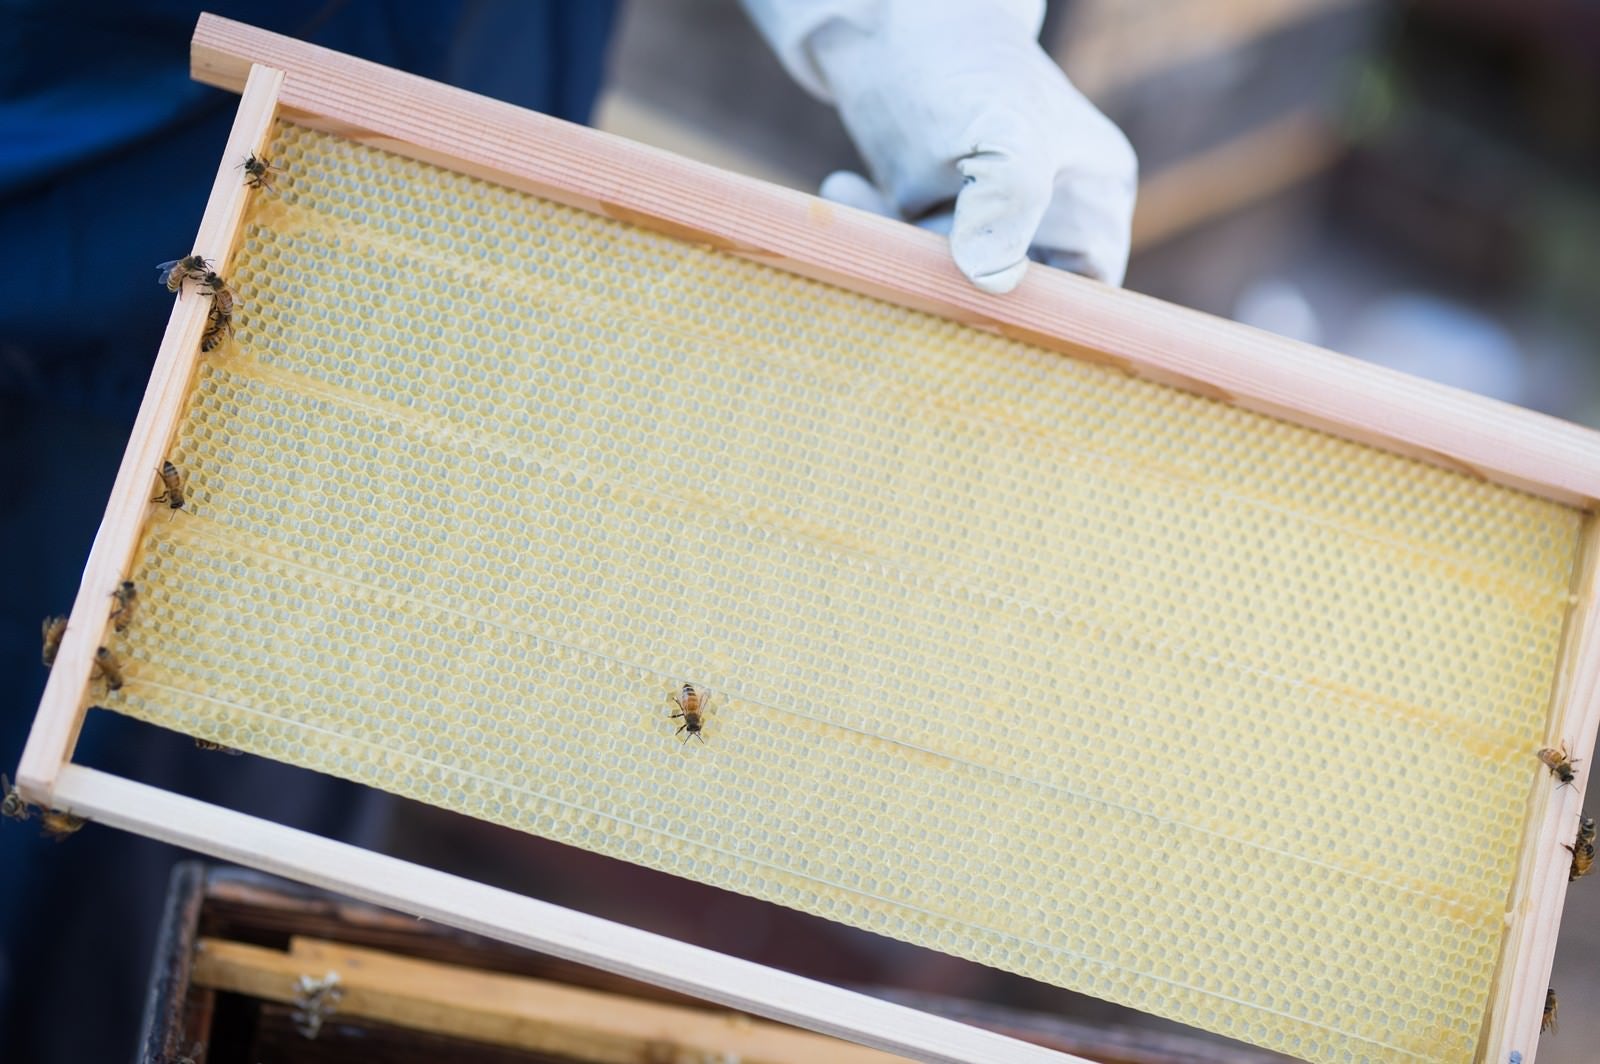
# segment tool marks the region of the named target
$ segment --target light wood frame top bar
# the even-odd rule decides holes
[[[192,75],[204,82],[238,92],[252,62],[283,69],[288,76],[280,98],[284,113],[309,125],[563,203],[635,223],[825,281],[1349,438],[1433,462],[1590,510],[1600,501],[1600,435],[1572,424],[1058,271],[1034,266],[1014,293],[998,296],[980,292],[955,269],[943,237],[398,71],[206,13],[200,18],[192,43]]]

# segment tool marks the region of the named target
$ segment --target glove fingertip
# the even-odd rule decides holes
[[[1028,265],[1026,258],[1000,270],[981,274],[967,273],[969,280],[979,289],[991,294],[1006,294],[1016,288],[1024,276]]]
[[[992,293],[1010,292],[1019,283],[1028,263],[1027,255],[1031,233],[1027,226],[1018,224],[973,226],[964,224],[959,212],[951,236],[951,252],[957,267],[979,288]]]
[[[1020,282],[1028,264],[1028,250],[1051,200],[1051,177],[1047,162],[1034,153],[982,142],[956,164],[965,181],[957,199],[951,246],[956,265],[979,289],[996,294],[1012,291]]]

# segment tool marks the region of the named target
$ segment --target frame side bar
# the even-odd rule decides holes
[[[954,269],[945,238],[891,221],[276,34],[208,14],[200,17],[192,43],[192,75],[209,84],[237,90],[251,61],[289,70],[283,103],[298,119],[386,149],[872,295],[1385,449],[1423,459],[1586,509],[1600,501],[1600,433],[1036,264],[1015,292],[999,297],[979,292]]]
[[[49,807],[58,772],[71,755],[84,718],[94,656],[107,628],[111,594],[127,571],[156,487],[158,470],[173,437],[198,357],[209,302],[192,291],[187,299],[177,297],[100,526],[96,534],[64,636],[17,770],[17,786],[28,800]],[[193,249],[225,270],[243,218],[249,192],[238,165],[248,153],[261,150],[273,125],[285,73],[256,65],[246,73],[242,96]]]
[[[568,909],[291,828],[78,765],[66,765],[56,778],[56,806],[99,822],[431,920],[712,1001],[739,1010],[886,1051],[947,1064],[1093,1064],[1087,1060]]]
[[[1549,746],[1563,745],[1577,761],[1573,786],[1561,786],[1529,752],[1529,771],[1536,776],[1521,866],[1509,900],[1505,941],[1480,1059],[1497,1064],[1511,1060],[1513,1051],[1521,1054],[1522,1064],[1534,1064],[1542,1017],[1567,891],[1572,854],[1565,848],[1574,840],[1588,782],[1600,718],[1600,518],[1590,516],[1583,530],[1568,629],[1561,657],[1563,664],[1552,691]]]

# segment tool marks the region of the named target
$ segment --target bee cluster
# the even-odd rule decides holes
[[[1578,828],[1573,843],[1564,847],[1571,855],[1569,883],[1577,880],[1591,873],[1595,855],[1596,823],[1592,817],[1580,812]],[[1539,760],[1559,782],[1560,787],[1573,785],[1576,778],[1576,765],[1582,760],[1571,757],[1563,744],[1556,747],[1541,748],[1536,755]],[[1540,1028],[1541,1032],[1555,1032],[1557,1028],[1558,999],[1554,988],[1547,990]]]
[[[37,811],[4,774],[0,774],[0,792],[4,792],[0,804],[0,815],[21,821],[28,821]],[[86,823],[85,819],[65,812],[54,810],[43,810],[40,814],[42,830],[45,835],[59,841],[76,832]]]
[[[117,632],[125,631],[133,617],[138,600],[138,592],[134,581],[124,579],[111,594],[116,603],[109,613],[110,621]],[[53,668],[61,642],[68,625],[68,617],[58,615],[46,617],[42,624],[42,644],[41,661],[46,668]],[[92,667],[92,678],[105,681],[108,690],[118,691],[124,683],[119,660],[108,647],[99,646]]]
[[[224,278],[214,269],[210,261],[198,255],[192,255],[158,264],[158,279],[166,288],[182,297],[185,283],[192,282],[198,291],[212,298],[200,345],[203,352],[210,352],[220,345],[224,337],[233,332],[233,315],[236,303],[231,289]]]
[[[133,580],[124,580],[110,593],[114,603],[107,618],[116,632],[124,632],[133,619],[139,600],[138,588]],[[121,662],[107,646],[99,646],[91,666],[91,678],[103,682],[108,691],[117,691],[124,685]],[[23,821],[31,819],[37,811],[4,774],[0,775],[0,816]],[[46,617],[42,623],[42,664],[48,669],[53,667],[68,625],[68,616],[54,615]],[[76,832],[87,822],[84,818],[56,810],[39,811],[44,834],[59,841]]]
[[[232,333],[236,299],[226,280],[215,270],[211,261],[197,254],[158,264],[158,280],[170,291],[182,297],[185,283],[193,283],[197,291],[212,298],[201,340],[201,350],[208,353],[220,346],[226,336]],[[265,157],[252,152],[236,168],[244,171],[244,183],[251,189],[272,190],[275,175],[280,171]]]
[[[139,599],[138,587],[133,580],[124,580],[110,593],[114,603],[108,618],[114,630],[121,633],[131,624]],[[120,662],[112,651],[106,646],[99,646],[96,652],[91,674],[93,678],[103,680],[108,691],[119,691],[125,682]]]
[[[111,604],[108,621],[115,632],[124,633],[132,623],[141,600],[138,584],[130,579],[124,579],[110,592]],[[126,683],[121,661],[108,646],[97,646],[91,666],[91,679],[103,683],[108,692],[119,691]],[[182,473],[169,459],[156,472],[162,489],[150,502],[164,504],[174,511],[183,507],[186,500]],[[42,642],[41,661],[46,668],[53,668],[69,622],[67,615],[54,615],[44,618],[41,627]],[[0,816],[24,821],[31,819],[36,810],[4,776],[0,776]],[[59,840],[79,830],[86,821],[68,813],[46,810],[40,816],[46,834]],[[221,744],[195,739],[198,748],[237,755],[241,752]],[[181,261],[167,265],[177,268],[185,263]]]
[[[212,299],[200,345],[202,352],[212,352],[232,331],[237,302],[231,287],[208,259],[197,253],[158,264],[158,282],[181,299],[187,284]],[[186,501],[183,474],[173,462],[166,459],[156,471],[160,489],[149,501],[166,505],[172,512],[184,508]],[[139,602],[139,589],[133,580],[123,580],[111,593],[113,604],[108,618],[113,629],[120,634],[130,626]],[[91,667],[91,679],[103,682],[109,692],[119,691],[126,683],[120,660],[108,646],[97,647]],[[252,189],[272,189],[277,168],[265,157],[251,152],[237,168],[243,170],[245,184]],[[67,616],[48,616],[42,623],[42,664],[52,669],[68,624]],[[0,775],[0,816],[26,821],[36,812],[6,777]],[[40,817],[46,833],[60,840],[83,826],[84,819],[67,813],[45,810]],[[197,747],[236,755],[240,752],[221,744],[197,739]]]
[[[1569,882],[1583,877],[1591,872],[1595,854],[1596,824],[1594,819],[1580,812],[1578,829],[1573,844],[1564,846],[1572,855],[1569,877]],[[1576,765],[1582,760],[1570,757],[1564,744],[1557,747],[1541,748],[1537,753],[1538,758],[1563,787],[1572,785],[1576,778]]]

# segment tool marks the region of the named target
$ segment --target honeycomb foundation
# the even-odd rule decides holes
[[[115,644],[128,681],[107,708],[203,738],[867,929],[1316,1061],[1472,1061],[1496,964],[1584,517],[1576,510],[286,123],[266,153],[280,169],[274,192],[254,194],[233,271],[237,334],[203,359],[171,456],[187,477],[185,510],[152,512],[133,567],[142,607]],[[686,680],[711,692],[703,742],[683,743],[668,697]]]

